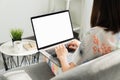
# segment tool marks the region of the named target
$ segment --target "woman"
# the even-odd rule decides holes
[[[66,71],[80,64],[95,58],[111,52],[112,51],[117,49],[120,48],[120,32],[119,34],[120,28],[120,0],[94,0],[92,12],[91,19],[91,25],[92,27],[90,31],[88,32],[87,33],[81,42],[83,42],[79,45],[78,46],[78,42],[75,40],[68,44],[69,48],[77,49],[77,50],[74,54],[75,58],[74,56],[73,62],[69,63],[67,61],[66,56],[68,52],[64,45],[60,45],[55,49],[56,51],[57,56],[60,61],[60,62],[62,66],[62,70],[65,71]]]

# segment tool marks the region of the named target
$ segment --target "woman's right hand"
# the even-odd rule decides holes
[[[58,46],[55,48],[55,49],[57,56],[58,59],[62,59],[61,58],[63,59],[64,57],[65,59],[68,52],[65,46],[63,44]]]

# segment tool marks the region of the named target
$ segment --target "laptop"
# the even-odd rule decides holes
[[[67,45],[71,40],[75,39],[74,37],[72,24],[71,21],[70,14],[69,10],[65,10],[63,11],[55,12],[42,15],[38,16],[31,17],[31,20],[33,31],[35,38],[38,51],[44,55],[54,63],[59,66],[61,66],[60,62],[59,61],[55,55],[56,55],[55,51],[52,50],[55,50],[55,47],[60,44],[64,44]],[[70,52],[70,55],[72,55],[72,52]]]

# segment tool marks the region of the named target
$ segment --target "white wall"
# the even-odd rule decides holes
[[[84,34],[87,34],[85,33],[89,31],[91,26],[90,25],[91,14],[92,10],[93,0],[82,0],[82,6],[83,4],[82,9],[81,20],[81,24],[79,33],[79,37],[81,40],[84,36]]]
[[[33,16],[39,15],[44,13],[48,13],[49,5],[49,0],[0,0],[0,43],[6,41],[10,40],[11,39],[10,36],[10,29],[13,28],[18,27],[23,29],[24,31],[23,37],[25,37],[33,35],[32,26],[31,27],[30,17]]]
[[[82,8],[81,10],[82,6],[82,0],[70,0],[70,6],[69,7],[70,11],[73,24],[74,27],[76,28],[81,26],[81,20]]]
[[[57,11],[64,10],[66,9],[67,0],[0,0],[0,43],[3,42],[10,40],[11,40],[10,35],[10,29],[17,27],[22,28],[24,31],[23,37],[33,36],[31,35],[33,35],[32,25],[31,27],[30,17],[33,16],[40,15],[45,13]],[[77,24],[77,27],[80,27],[81,25],[81,17],[82,9],[81,11],[82,6],[81,1],[83,0],[71,0],[69,9],[70,9],[72,20],[74,26],[75,28]]]
[[[82,5],[81,1],[83,0],[51,0],[50,5],[50,10],[51,12],[63,10],[68,9],[70,10],[72,21],[74,29],[75,28],[80,27],[81,21],[81,16],[82,12],[81,7],[82,9]],[[67,1],[70,1],[69,6],[67,6]]]
[[[50,0],[50,7],[49,11],[52,12],[64,10],[66,9],[66,0]]]

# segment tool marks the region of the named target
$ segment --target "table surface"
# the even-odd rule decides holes
[[[22,48],[19,52],[15,50],[14,45],[13,47],[13,42],[12,41],[8,41],[4,43],[0,46],[0,51],[4,54],[11,56],[25,56],[35,54],[37,51],[38,53],[37,47],[33,48],[35,49],[28,50],[26,49],[22,46]],[[28,43],[32,43],[36,44],[37,43],[33,40],[27,39],[22,39],[24,40],[20,40],[22,41],[22,45],[27,44]],[[35,46],[36,46],[37,45],[35,45]]]

